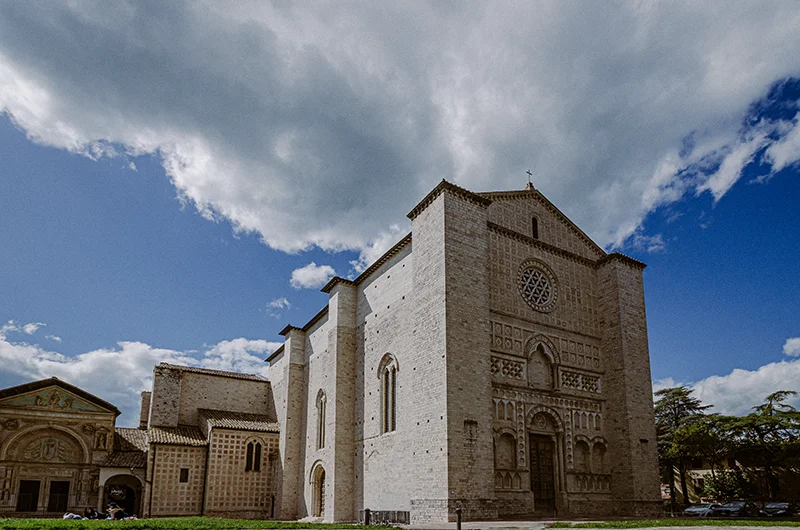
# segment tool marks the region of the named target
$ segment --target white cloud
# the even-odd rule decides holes
[[[783,354],[790,356],[800,356],[800,337],[796,337],[787,339],[783,346]]]
[[[705,191],[710,191],[714,197],[715,202],[719,201],[732,187],[739,179],[744,168],[753,161],[754,154],[766,144],[767,138],[766,133],[760,132],[734,146],[725,156],[717,171],[708,177],[706,181],[697,188],[698,193]]]
[[[262,340],[250,340],[243,338],[237,338],[232,340],[225,340],[209,347],[205,353],[201,362],[204,367],[221,370],[234,371],[246,373],[256,373],[266,377],[268,373],[268,367],[263,359],[279,347],[281,343]]]
[[[0,333],[0,372],[15,375],[31,381],[55,376],[99,396],[116,405],[123,413],[117,423],[122,426],[132,426],[138,423],[139,397],[141,392],[151,388],[153,367],[158,363],[163,362],[267,375],[269,370],[263,358],[281,344],[259,340],[250,340],[243,338],[228,340],[207,347],[202,354],[153,347],[145,343],[132,341],[121,341],[113,348],[98,349],[71,357],[46,349],[39,345],[8,340],[4,334]]]
[[[45,324],[40,322],[31,322],[33,323],[28,323],[21,327],[23,332],[29,335],[33,335],[41,327],[45,326]]]
[[[46,335],[46,338],[55,342],[61,343],[62,342],[62,338],[60,336],[54,335]]]
[[[693,192],[707,190],[719,201],[741,175],[741,169],[760,147],[777,170],[799,159],[800,133],[796,127],[777,136],[742,135],[742,120],[773,83],[800,72],[800,11],[794,1],[771,2],[769,10],[754,2],[702,3],[598,3],[540,2],[535,8],[508,2],[484,6],[426,3],[294,6],[290,4],[205,2],[105,3],[76,1],[67,3],[0,2],[0,107],[32,140],[92,157],[151,154],[159,158],[181,198],[211,219],[228,219],[237,231],[257,233],[268,245],[291,253],[315,245],[327,250],[356,249],[362,252],[359,268],[381,249],[393,223],[407,229],[406,212],[443,177],[474,190],[523,188],[530,167],[536,185],[603,246],[620,245],[635,232],[647,213]]]
[[[281,318],[283,310],[290,309],[292,304],[284,297],[280,297],[271,301],[266,304],[267,310],[268,315],[274,318]]]
[[[290,283],[295,289],[308,288],[319,288],[325,285],[332,277],[336,275],[336,271],[329,265],[317,265],[314,261],[305,266],[292,271]]]
[[[755,370],[735,369],[726,375],[720,376],[714,375],[695,382],[679,382],[670,377],[653,382],[653,391],[683,385],[692,388],[695,396],[705,404],[713,406],[712,412],[730,415],[744,415],[752,412],[753,407],[762,403],[767,395],[780,390],[788,390],[800,393],[800,358],[765,364]],[[790,356],[800,356],[800,338],[789,338],[783,345],[783,354]],[[800,396],[794,396],[788,400],[791,405],[800,408]]]
[[[791,390],[800,392],[800,360],[793,360],[770,363],[760,367],[756,370],[735,369],[725,376],[712,376],[691,384],[695,391],[695,396],[706,404],[713,405],[713,412],[732,415],[742,415],[752,412],[752,407],[761,404],[766,396],[778,390]],[[800,399],[796,396],[788,401],[794,406],[800,407]]]
[[[774,173],[779,171],[790,165],[795,164],[800,160],[800,112],[795,117],[791,127],[785,134],[781,140],[772,144],[767,150],[765,156],[772,164]]]

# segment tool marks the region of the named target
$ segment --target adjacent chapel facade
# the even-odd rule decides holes
[[[368,507],[374,520],[428,522],[453,520],[458,507],[469,520],[537,516],[652,515],[660,509],[655,433],[641,262],[618,253],[606,253],[533,186],[518,191],[474,193],[442,180],[409,214],[413,231],[353,281],[336,277],[322,289],[330,296],[328,304],[303,327],[288,326],[281,332],[286,342],[268,359],[278,421],[281,425],[279,479],[276,505],[281,519],[313,516],[335,521],[357,520]]]

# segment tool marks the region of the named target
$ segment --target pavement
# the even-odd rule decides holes
[[[550,520],[526,521],[480,521],[462,522],[462,530],[479,530],[483,529],[492,530],[542,530],[554,522],[563,522],[555,519]],[[450,523],[439,523],[420,525],[397,525],[411,530],[456,530],[456,522]],[[700,526],[683,527],[692,530],[726,530],[751,530],[759,526],[718,526],[704,525]],[[681,527],[648,527],[635,530],[674,530]],[[769,525],[770,530],[798,530],[798,527],[782,526],[773,526]],[[585,520],[581,521],[562,521],[565,522],[589,522]]]

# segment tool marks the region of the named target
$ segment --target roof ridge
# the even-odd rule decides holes
[[[164,362],[160,362],[156,367],[163,367],[191,373],[197,373],[242,379],[269,382],[269,380],[257,374],[223,370],[212,369],[182,365],[178,365]]]

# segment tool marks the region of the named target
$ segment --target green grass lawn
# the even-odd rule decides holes
[[[49,530],[62,529],[68,530],[87,529],[152,529],[156,530],[165,529],[184,529],[188,530],[215,529],[319,529],[376,530],[380,529],[384,530],[388,527],[339,524],[302,523],[259,520],[243,520],[201,517],[182,517],[178,518],[164,518],[144,519],[131,521],[42,519],[0,518],[0,529],[45,529]]]
[[[694,526],[758,526],[767,527],[771,526],[800,527],[800,520],[750,519],[715,519],[699,518],[693,519],[671,518],[663,519],[606,521],[573,523],[559,522],[551,524],[550,528],[597,528],[620,529],[629,529],[655,527]]]

